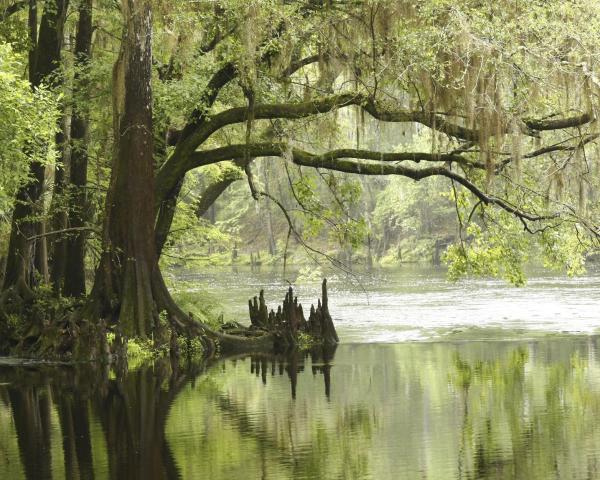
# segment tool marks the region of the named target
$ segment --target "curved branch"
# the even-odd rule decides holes
[[[198,218],[202,217],[207,213],[209,209],[231,184],[242,179],[243,177],[240,171],[236,171],[233,174],[224,176],[224,177],[208,185],[197,200],[195,207],[195,213]]]
[[[289,66],[283,70],[282,75],[284,77],[290,76],[297,71],[306,66],[310,64],[318,62],[320,59],[320,55],[316,54],[301,59],[296,61],[291,62]]]
[[[206,112],[214,103],[221,89],[236,77],[236,68],[234,62],[227,62],[212,76],[200,98],[199,106],[192,112],[190,120],[178,137],[180,139],[185,139],[193,133],[206,119]]]
[[[262,104],[254,105],[253,113],[255,120],[276,119],[299,119],[314,115],[330,112],[338,108],[359,104],[363,97],[359,94],[339,94],[325,97],[315,100],[305,102],[272,104]],[[189,135],[186,147],[193,151],[215,132],[224,127],[235,124],[247,122],[249,111],[247,107],[235,107],[216,114],[192,133]]]
[[[367,112],[379,121],[401,123],[419,123],[456,138],[478,142],[479,136],[478,132],[447,121],[441,115],[401,109],[395,110],[386,110],[379,107],[372,100],[360,93],[344,93],[324,97],[305,102],[274,104],[260,104],[254,106],[253,115],[255,120],[276,119],[299,119],[330,112],[337,109],[355,105],[359,105]],[[230,125],[246,122],[248,115],[248,107],[235,107],[216,114],[193,130],[189,130],[185,137],[186,141],[180,147],[180,156],[190,154],[216,131]]]
[[[171,190],[175,181],[191,169],[237,158],[252,157],[284,156],[286,151],[290,150],[290,146],[285,143],[268,143],[238,144],[205,151],[197,151],[186,157],[184,161],[179,162],[175,172],[168,163],[157,172],[156,183],[156,198],[159,205]],[[480,169],[485,169],[484,163],[472,161],[458,154],[448,153],[435,154],[420,152],[406,152],[388,153],[357,149],[336,149],[320,155],[314,155],[317,162],[320,157],[325,161],[343,158],[351,158],[384,162],[391,162],[412,161],[416,163],[423,162],[441,162],[456,163],[465,166]],[[302,151],[291,148],[293,152],[303,155]]]
[[[253,107],[252,115],[254,120],[275,119],[299,119],[330,112],[336,109],[358,104],[377,119],[388,122],[414,122],[422,124],[454,137],[475,142],[479,139],[479,131],[466,128],[447,121],[441,115],[417,111],[399,110],[393,111],[380,108],[370,99],[360,93],[343,93],[305,102],[274,104],[260,104]],[[164,163],[157,175],[157,207],[190,167],[190,157],[194,157],[195,166],[202,165],[201,154],[195,153],[196,148],[206,141],[213,133],[229,125],[247,122],[249,111],[247,107],[237,107],[220,112],[209,118],[204,114],[184,129],[184,134],[170,158]],[[529,124],[547,130],[561,125],[568,129],[577,122],[592,121],[592,116],[580,116],[575,119],[536,120],[528,120]],[[216,84],[222,81],[230,75],[235,75],[235,70],[223,73],[222,80],[215,80]],[[228,156],[222,152],[224,157],[213,161],[219,161],[234,158],[236,155]],[[279,155],[276,153],[265,153],[265,155]],[[472,166],[478,166],[471,161]]]
[[[26,1],[18,1],[8,6],[4,9],[0,15],[0,21],[4,21],[8,19],[8,18],[22,9],[26,6],[27,6],[28,2]]]
[[[199,105],[192,113],[189,121],[183,129],[177,136],[178,141],[186,139],[207,120],[207,111],[214,103],[221,89],[236,77],[238,73],[237,68],[234,62],[227,62],[212,76],[206,87],[201,95]],[[284,75],[291,75],[299,69],[311,63],[318,61],[318,56],[311,56],[293,63],[284,71]],[[267,64],[275,54],[273,50],[269,50],[262,55],[260,61]],[[277,35],[281,34],[285,27],[282,23],[277,30]],[[228,33],[231,33],[236,29],[234,28]]]
[[[247,121],[248,107],[239,107],[226,110],[215,115],[207,121],[199,121],[196,127],[190,127],[188,134],[179,140],[176,148],[172,155],[164,162],[157,174],[157,208],[166,196],[180,180],[188,169],[187,164],[197,147],[218,130],[228,125],[245,122]],[[298,119],[331,111],[335,108],[355,104],[357,96],[348,94],[330,96],[320,100],[296,103],[254,105],[254,120],[281,118]]]
[[[479,130],[466,128],[458,124],[447,121],[443,116],[432,112],[415,111],[386,109],[372,101],[368,101],[363,105],[364,110],[377,120],[388,122],[412,122],[421,124],[455,138],[477,143],[480,139],[480,134]]]
[[[412,161],[416,163],[425,162],[446,162],[459,164],[480,169],[485,169],[485,165],[480,162],[472,161],[458,154],[450,153],[404,152],[383,152],[360,149],[335,149],[319,155],[315,154],[313,156],[327,160],[332,160],[342,158],[351,158],[384,162],[391,162]],[[242,144],[236,144],[210,150],[194,152],[189,158],[188,168],[186,170],[215,163],[233,158],[241,157],[245,154],[252,156],[280,156],[289,150],[301,152],[285,143],[264,142],[266,143]]]
[[[480,139],[480,131],[476,129],[470,129],[446,120],[440,113],[407,110],[403,109],[388,109],[381,106],[364,94],[352,92],[328,96],[305,102],[274,104],[263,104],[255,105],[253,109],[253,116],[254,120],[269,119],[298,119],[330,112],[337,109],[355,105],[361,106],[365,111],[378,120],[385,122],[398,123],[418,123],[455,138],[477,143]],[[248,107],[235,107],[216,114],[206,121],[189,129],[186,134],[186,141],[180,147],[180,157],[190,154],[216,131],[230,125],[246,122],[248,117]],[[588,114],[572,118],[549,120],[530,120],[524,121],[524,129],[531,129],[525,133],[536,136],[533,127],[545,130],[568,128],[590,122],[595,119]]]
[[[522,158],[529,159],[544,155],[545,154],[556,152],[572,152],[599,138],[600,138],[600,134],[590,134],[581,138],[579,142],[575,145],[566,145],[565,143],[573,139],[564,140],[565,141],[537,149],[528,153],[523,155]],[[502,161],[497,168],[497,173],[501,172],[506,166],[515,160],[512,156]]]
[[[564,118],[552,119],[527,119],[523,120],[526,126],[531,129],[537,131],[542,131],[557,130],[576,127],[589,123],[595,120],[594,116],[589,113],[584,113],[577,116]]]
[[[476,196],[479,201],[487,205],[495,205],[523,220],[536,221],[556,218],[556,215],[540,215],[523,211],[502,199],[486,193],[469,180],[445,166],[435,166],[424,168],[415,168],[395,163],[407,160],[414,161],[439,161],[456,162],[460,159],[463,163],[467,162],[472,166],[476,166],[460,155],[452,154],[435,155],[424,153],[403,152],[397,153],[383,153],[374,151],[350,149],[333,150],[322,154],[315,154],[295,148],[289,149],[286,144],[276,143],[261,143],[234,145],[203,152],[195,152],[195,162],[189,161],[184,172],[199,166],[239,157],[243,152],[252,157],[279,157],[284,158],[289,155],[294,163],[301,166],[327,169],[347,173],[365,175],[400,175],[417,181],[428,177],[439,176],[446,177],[460,184]],[[160,175],[157,179],[158,192],[164,191],[169,186],[161,184]]]
[[[424,168],[414,168],[396,164],[368,161],[362,162],[345,158],[330,158],[326,155],[316,155],[294,149],[293,154],[293,160],[295,164],[316,168],[323,168],[348,173],[364,175],[400,175],[418,181],[429,177],[442,176],[455,181],[467,189],[484,204],[495,205],[519,218],[531,221],[547,220],[556,217],[556,215],[541,215],[525,212],[512,205],[500,198],[487,194],[469,180],[445,167],[439,166]]]

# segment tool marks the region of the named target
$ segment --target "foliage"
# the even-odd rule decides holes
[[[14,203],[14,197],[18,187],[28,180],[28,166],[33,160],[49,166],[54,160],[54,150],[48,147],[55,134],[58,115],[56,98],[44,87],[32,91],[28,81],[22,79],[21,74],[24,64],[23,57],[15,52],[9,44],[0,43],[0,217],[4,226]]]
[[[214,329],[218,329],[223,323],[223,310],[219,301],[213,296],[201,289],[194,283],[177,280],[173,282],[172,294],[174,299],[184,312],[189,313],[195,318],[203,322]]]
[[[522,286],[525,282],[525,276],[523,270],[523,266],[527,258],[528,239],[521,230],[515,230],[513,219],[499,218],[498,224],[484,230],[478,225],[473,223],[468,225],[465,232],[470,238],[468,245],[461,243],[455,244],[449,247],[445,256],[449,264],[448,275],[449,279],[456,280],[464,276],[488,276],[502,278],[517,286]]]
[[[600,249],[599,92],[595,58],[600,20],[598,1],[496,2],[433,0],[418,2],[300,2],[223,0],[219,2],[152,2],[152,77],[136,91],[152,94],[138,112],[152,112],[152,151],[140,149],[148,160],[147,184],[128,192],[139,196],[128,208],[146,207],[146,240],[151,243],[153,220],[169,237],[161,250],[160,267],[177,273],[213,264],[314,263],[321,255],[347,271],[354,263],[367,265],[436,259],[445,247],[450,279],[466,276],[498,276],[518,286],[525,283],[524,267],[530,260],[577,275]],[[112,236],[122,236],[126,245],[139,241],[139,235],[118,224],[108,190],[126,191],[137,177],[119,178],[120,129],[117,107],[122,99],[117,64],[123,37],[136,42],[124,29],[123,12],[112,2],[94,2],[92,60],[80,63],[69,40],[77,36],[80,3],[72,1],[58,36],[64,41],[57,70],[34,91],[25,77],[39,65],[26,7],[0,21],[0,260],[3,256],[16,201],[35,201],[35,218],[20,219],[31,228],[22,244],[37,239],[36,248],[15,249],[9,259],[26,266],[18,294],[34,289],[38,309],[53,313],[77,307],[61,299],[51,303],[61,285],[47,286],[51,273],[61,276],[58,252],[71,235],[65,218],[69,213],[82,212],[84,230],[104,233],[86,238],[86,268],[90,284],[103,253],[113,250]],[[174,295],[185,311],[212,325],[219,324],[220,308],[193,287],[178,284]],[[70,178],[72,154],[80,148],[88,154],[87,181],[82,193]],[[74,120],[85,120],[89,127],[76,142],[69,142]],[[109,295],[104,310],[119,312],[121,299]],[[36,179],[28,176],[33,161],[41,163]],[[120,270],[123,262],[109,258],[107,264]],[[314,272],[307,268],[299,278],[310,280]],[[153,287],[145,289],[149,302],[155,301]],[[134,290],[115,288],[116,297]],[[52,2],[45,2],[39,13],[48,12]],[[34,199],[22,186],[35,187]],[[94,295],[112,283],[112,277]],[[156,252],[143,248],[149,258]]]

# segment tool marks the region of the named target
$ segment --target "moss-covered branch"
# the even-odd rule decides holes
[[[467,189],[483,203],[497,206],[521,219],[535,221],[554,218],[554,216],[546,216],[524,211],[497,197],[487,194],[468,179],[445,166],[439,165],[423,168],[402,165],[398,163],[402,161],[452,162],[483,169],[482,164],[470,162],[467,158],[457,154],[437,154],[411,152],[385,153],[374,151],[354,149],[340,149],[318,154],[312,153],[280,143],[258,143],[233,145],[203,152],[196,152],[187,164],[187,170],[211,163],[238,157],[245,151],[252,157],[291,157],[294,163],[301,166],[320,168],[361,175],[400,175],[417,181],[434,176],[442,176],[455,181]]]
[[[419,110],[392,109],[380,105],[371,99],[360,93],[345,93],[325,97],[305,102],[253,105],[253,120],[280,119],[288,119],[293,120],[326,113],[349,106],[358,105],[375,118],[383,122],[418,123],[461,140],[476,142],[480,140],[480,130],[470,129],[447,120],[443,115]],[[185,174],[188,157],[195,154],[196,149],[201,145],[215,132],[227,126],[246,122],[248,118],[248,107],[236,107],[218,113],[201,121],[192,122],[186,126],[183,136],[172,156],[166,161],[158,174],[163,179],[158,181],[167,191],[175,185],[180,177]],[[523,121],[524,130],[533,135],[533,130],[553,130],[576,127],[594,121],[593,115],[588,114],[572,117],[541,120],[528,119]],[[164,192],[159,192],[158,198],[164,197]]]

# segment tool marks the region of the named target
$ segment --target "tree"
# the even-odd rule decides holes
[[[265,85],[257,81],[250,106],[225,109],[187,123],[176,136],[178,144],[157,173],[157,200],[160,206],[158,225],[159,245],[167,235],[174,202],[186,171],[233,159],[251,159],[263,156],[284,158],[302,166],[365,175],[398,175],[418,180],[434,176],[445,177],[456,193],[468,192],[465,208],[477,214],[462,214],[474,221],[494,211],[488,205],[507,212],[529,233],[546,228],[561,232],[570,224],[580,225],[588,234],[586,242],[595,242],[597,229],[581,208],[567,209],[543,187],[534,190],[529,187],[559,154],[569,158],[565,164],[573,164],[597,137],[593,111],[589,106],[590,71],[576,60],[586,52],[573,47],[569,59],[556,66],[556,58],[565,56],[561,42],[568,42],[568,27],[556,45],[548,46],[542,34],[573,18],[574,11],[555,3],[542,6],[547,21],[539,21],[540,9],[529,11],[524,22],[519,5],[497,12],[502,21],[483,21],[478,15],[486,10],[472,2],[429,4],[417,8],[402,4],[395,7],[378,1],[356,6],[337,5],[324,11],[331,23],[316,34],[330,35],[316,44],[330,51],[292,62],[284,71],[287,76],[303,68],[305,79],[295,77],[305,90],[289,88],[277,92],[272,58],[288,54],[279,42],[285,32],[264,40],[271,50],[263,51],[260,38],[242,52],[256,64],[245,70],[259,70]],[[301,148],[302,143],[309,144],[320,133],[310,128],[298,131],[295,120],[302,119],[322,127],[326,113],[357,107],[380,122],[419,124],[430,136],[429,150],[382,153],[378,150],[340,148],[316,154]],[[243,129],[252,123],[252,132],[260,132],[259,119],[276,123],[280,138],[294,140],[280,143],[250,143]],[[316,93],[327,76],[346,86],[346,92],[323,96]],[[525,44],[523,56],[504,58],[502,52],[511,36],[517,39],[515,48]],[[249,22],[261,23],[249,13],[234,35],[243,45]],[[348,45],[348,31],[338,26],[345,17],[363,43]],[[211,94],[224,80],[219,69],[209,84]],[[560,90],[562,80],[575,84],[575,96]],[[259,103],[258,98],[280,98],[287,95],[287,103]],[[466,248],[459,249],[467,271],[472,263]],[[591,177],[574,172],[578,182],[588,182]],[[248,74],[241,67],[228,82]],[[552,97],[541,98],[540,88],[554,92]],[[418,168],[417,162],[432,162],[431,168]],[[258,13],[259,18],[277,15],[270,11]],[[229,143],[226,147],[210,148],[221,141]],[[249,79],[239,78],[242,92]],[[310,19],[318,18],[318,8],[313,9]],[[297,58],[311,47],[291,54]],[[318,61],[319,71],[311,70],[311,64]],[[220,90],[230,95],[225,82]],[[306,89],[313,93],[306,102]],[[523,168],[522,158],[530,165]],[[535,142],[547,142],[540,148]],[[522,151],[531,144],[530,152]],[[540,236],[544,243],[549,236]]]
[[[116,143],[109,190],[107,194],[103,252],[92,294],[94,301],[99,300],[98,314],[103,318],[117,318],[125,336],[145,337],[151,333],[158,319],[158,312],[153,300],[152,275],[158,265],[154,241],[154,203],[153,138],[151,72],[152,66],[152,19],[150,2],[143,0],[123,0],[122,7],[125,25],[119,58],[114,68],[113,81],[113,112]]]
[[[37,217],[44,212],[40,202],[44,188],[45,164],[35,160],[30,163],[29,180],[19,188],[16,197],[16,204],[13,212],[11,233],[4,279],[4,290],[13,287],[25,292],[31,284],[31,276],[36,272],[47,276],[47,265],[46,240],[44,236],[38,238],[36,254],[32,249],[31,238],[43,233],[43,224]],[[37,9],[36,2],[30,3],[29,24],[29,35],[33,43],[29,67],[29,80],[34,91],[43,84],[52,82],[51,76],[59,69],[63,34],[63,29],[69,1],[57,0],[45,4],[39,27],[39,34],[37,34]]]
[[[85,103],[74,104],[74,112],[71,119],[71,134],[70,185],[72,189],[68,211],[69,227],[75,229],[84,229],[86,220],[87,195],[86,191],[88,166],[88,114]],[[93,28],[92,23],[93,0],[85,0],[80,3],[75,48],[75,66],[82,70],[79,75],[75,75],[74,83],[78,93],[83,96],[89,91],[86,75],[90,60]],[[85,269],[85,232],[77,231],[68,238],[66,247],[69,254],[65,259],[64,285],[63,291],[66,296],[81,296],[86,294]]]
[[[91,295],[81,316],[94,323],[99,317],[119,326],[124,336],[161,337],[160,313],[164,311],[176,331],[217,338],[235,345],[245,342],[220,335],[183,313],[170,298],[158,265],[188,172],[224,163],[236,174],[216,177],[198,195],[198,211],[204,211],[237,179],[245,175],[252,201],[271,202],[298,242],[315,254],[298,229],[298,216],[321,218],[323,224],[342,223],[338,237],[354,242],[368,234],[364,217],[354,222],[345,210],[351,202],[339,198],[343,188],[353,190],[351,182],[338,182],[332,172],[363,177],[398,176],[418,181],[432,177],[445,182],[458,217],[459,243],[449,256],[461,273],[495,273],[501,269],[481,266],[506,259],[514,270],[522,260],[516,229],[538,235],[550,258],[569,263],[558,246],[566,243],[577,256],[591,251],[598,242],[597,199],[588,185],[597,185],[598,175],[588,155],[597,142],[596,97],[598,85],[589,54],[597,45],[595,28],[599,22],[589,0],[568,4],[556,0],[527,8],[513,2],[485,5],[471,0],[424,2],[296,2],[223,0],[209,5],[184,2],[155,6],[161,14],[152,17],[148,0],[124,0],[117,21],[115,9],[100,9],[104,28],[117,29],[122,15],[125,20],[124,35],[107,35],[103,46],[119,48],[112,82],[113,112],[112,159],[103,215],[103,244]],[[21,188],[15,205],[5,287],[27,288],[30,260],[43,258],[28,251],[31,238],[61,240],[42,232],[39,221],[31,219],[42,193],[43,167],[33,162],[31,180]],[[36,86],[58,67],[67,2],[59,2],[53,11],[47,2],[40,28],[36,57],[31,84]],[[76,191],[70,210],[71,228],[82,229],[84,221],[79,208],[84,202],[88,150],[85,146],[75,156],[70,175]],[[363,124],[372,123],[415,128],[427,142],[379,144]],[[328,190],[339,207],[318,209],[299,194],[292,175],[301,178],[307,169],[318,173],[319,188],[303,182],[305,190]],[[79,295],[83,292],[83,234],[73,235],[75,275],[67,281],[58,270],[55,284],[64,283],[64,293]],[[285,200],[253,173],[258,158],[289,178],[292,193]],[[79,12],[78,67],[85,68],[90,42],[89,3],[83,2]],[[86,127],[84,117],[95,109],[79,100],[73,119],[74,145],[89,130],[91,138],[107,125]],[[87,146],[111,142],[99,135]],[[103,56],[104,70],[113,57]],[[351,143],[346,131],[355,126]],[[76,78],[76,89],[87,87]],[[95,108],[107,111],[101,100]],[[518,284],[520,275],[508,276]],[[102,161],[92,168],[102,171]]]

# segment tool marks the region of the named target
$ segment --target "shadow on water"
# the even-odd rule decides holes
[[[292,399],[296,399],[296,393],[298,378],[298,374],[305,371],[305,360],[310,358],[311,362],[311,371],[313,375],[322,374],[324,381],[324,391],[325,395],[329,400],[331,389],[331,371],[332,363],[337,346],[320,346],[307,351],[293,350],[277,354],[256,354],[241,358],[250,358],[250,373],[254,374],[262,379],[263,386],[267,384],[267,379],[269,376],[274,377],[277,372],[280,376],[286,374],[290,380],[291,394]]]
[[[40,480],[57,478],[78,479],[110,478],[119,479],[166,479],[183,478],[166,437],[166,426],[171,406],[178,395],[187,385],[192,385],[209,369],[218,369],[218,365],[190,364],[183,367],[165,359],[138,368],[130,373],[89,366],[0,365],[0,420],[8,414],[14,427],[13,437],[9,432],[0,433],[0,478],[23,478]],[[263,384],[275,374],[289,377],[291,399],[296,397],[298,374],[304,371],[306,358],[312,359],[312,373],[323,375],[325,396],[330,392],[330,364],[336,347],[320,347],[307,352],[292,351],[275,355],[242,356],[227,361],[251,363],[248,373],[262,377]],[[265,445],[273,444],[266,434],[260,435],[251,428],[245,414],[223,395],[214,396],[214,392],[209,392],[219,409],[235,418],[240,432],[263,439]],[[11,450],[18,452],[18,458],[11,458]]]
[[[127,373],[89,367],[0,366],[0,478],[55,479],[169,479],[173,478],[222,480],[236,478],[289,479],[418,479],[587,479],[600,478],[600,353],[597,337],[574,337],[520,342],[477,342],[382,345],[342,345],[335,351],[288,352],[277,355],[248,354],[211,363],[174,366],[166,359]]]
[[[133,372],[115,375],[107,370],[90,366],[74,367],[1,367],[0,374],[3,385],[0,389],[0,396],[12,415],[22,472],[18,471],[18,465],[0,465],[11,469],[5,478],[20,478],[21,473],[27,479],[76,478],[91,479],[96,477],[93,450],[100,440],[91,436],[91,423],[101,426],[106,449],[109,478],[179,478],[177,468],[165,437],[165,426],[170,406],[183,386],[202,372],[202,366],[191,366],[184,370],[174,367],[167,361],[157,361],[151,366],[140,368]],[[52,443],[61,440],[63,461],[52,457],[61,449]],[[54,428],[60,435],[53,434]],[[53,470],[59,464],[59,470]]]

